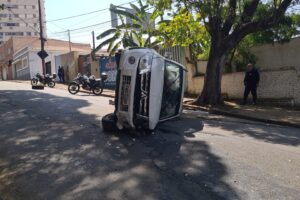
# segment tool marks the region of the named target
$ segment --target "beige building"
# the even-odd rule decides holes
[[[40,41],[38,37],[12,37],[7,41],[0,45],[0,80],[22,79],[26,80],[32,78],[37,72],[42,73],[42,64],[40,59],[37,54],[40,49]],[[58,40],[52,39],[48,39],[45,43],[45,49],[49,56],[45,59],[46,65],[46,72],[51,74],[57,72],[55,64],[55,56],[63,54],[69,52],[69,42],[65,41]],[[70,43],[72,50],[80,53],[81,54],[89,54],[91,50],[90,44]]]
[[[34,36],[38,37],[40,28],[39,27],[39,17],[38,0],[0,0],[0,4],[5,4],[4,10],[0,11],[0,44],[8,40],[13,36]],[[44,0],[41,0],[42,15],[42,19],[44,26],[44,33],[46,33],[45,12],[44,4]]]

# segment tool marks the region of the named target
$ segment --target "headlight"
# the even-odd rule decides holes
[[[130,56],[128,59],[128,61],[130,64],[134,64],[135,62],[135,57],[134,56]]]
[[[152,55],[150,54],[146,54],[145,56],[141,57],[139,65],[140,74],[142,74],[150,71],[151,70],[152,60]]]

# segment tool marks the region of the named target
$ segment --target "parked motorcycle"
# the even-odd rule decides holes
[[[78,93],[80,91],[80,87],[85,90],[87,90],[91,92],[96,95],[100,95],[103,91],[104,85],[105,83],[103,82],[107,79],[107,75],[104,73],[101,74],[101,78],[100,79],[96,79],[95,76],[92,75],[92,76],[83,75],[79,73],[75,79],[68,85],[68,89],[69,93],[74,95]]]
[[[42,75],[38,73],[37,73],[35,77],[31,79],[31,84],[32,86],[36,86],[41,84],[46,85],[46,84],[51,88],[53,88],[55,85],[55,83],[54,79],[56,78],[56,74],[53,74],[52,76],[48,74],[44,75]]]

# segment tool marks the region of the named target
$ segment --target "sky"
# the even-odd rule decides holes
[[[48,38],[52,38],[64,40],[68,40],[68,34],[67,30],[70,30],[70,37],[72,42],[88,43],[92,45],[92,36],[91,32],[95,30],[95,36],[97,36],[102,32],[110,28],[111,24],[110,22],[95,26],[83,29],[77,30],[73,30],[80,28],[109,21],[111,20],[110,15],[109,9],[110,4],[118,5],[125,4],[124,7],[130,7],[128,2],[133,2],[133,0],[45,0],[45,4],[47,33]],[[96,11],[104,9],[106,10],[82,16],[56,21],[52,21],[59,19],[73,16],[87,13]],[[101,42],[96,40],[96,44],[100,44],[98,43]]]

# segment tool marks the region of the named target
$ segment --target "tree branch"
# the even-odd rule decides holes
[[[251,21],[258,6],[260,0],[253,0],[250,2],[245,4],[243,12],[241,16],[241,23],[246,23],[250,21]]]
[[[244,23],[236,28],[224,41],[223,39],[223,46],[226,46],[225,51],[231,50],[234,46],[238,44],[246,35],[268,29],[277,24],[284,15],[286,11],[290,4],[291,4],[292,0],[283,0],[278,7],[278,8],[273,10],[268,17],[263,18],[257,21],[251,21],[247,23]]]
[[[237,0],[230,0],[229,2],[229,6],[228,15],[223,25],[222,31],[224,35],[228,35],[232,27],[234,20],[236,16],[236,12]]]

